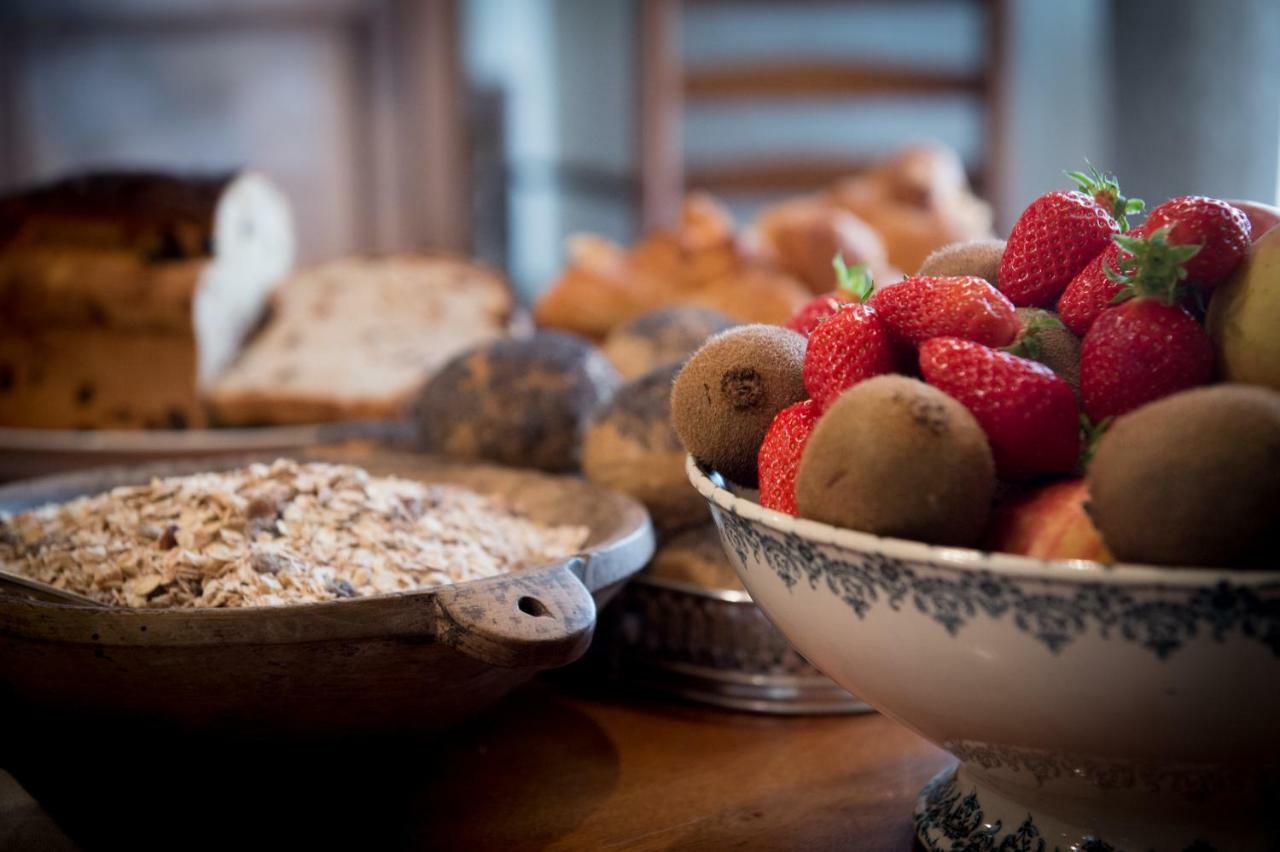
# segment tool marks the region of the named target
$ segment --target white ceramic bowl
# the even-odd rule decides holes
[[[874,536],[780,514],[736,494],[689,459],[688,477],[710,505],[727,554],[755,601],[805,657],[847,690],[956,755],[961,764],[941,774],[923,789],[914,817],[918,836],[928,850],[1243,850],[1280,848],[1280,818],[1275,807],[1280,750],[1280,571],[1233,571],[1046,561]]]

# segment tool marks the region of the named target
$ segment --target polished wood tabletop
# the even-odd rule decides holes
[[[359,844],[364,848],[611,850],[835,849],[896,852],[913,850],[911,809],[920,786],[952,761],[945,753],[883,716],[781,717],[736,713],[648,697],[591,691],[563,682],[541,682],[515,692],[505,702],[431,743],[368,746],[338,743],[309,756],[257,754],[182,754],[182,743],[116,743],[133,761],[102,763],[103,773],[33,771],[30,764],[14,769],[45,807],[0,774],[0,844],[7,848],[105,848],[170,844],[176,836],[198,845],[290,843]]]

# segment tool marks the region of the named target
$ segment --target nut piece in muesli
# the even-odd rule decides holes
[[[489,577],[571,555],[582,547],[589,531],[582,526],[547,526],[534,522],[498,500],[458,487],[371,475],[354,466],[281,460],[224,472],[165,478],[0,518],[0,568],[114,604],[132,607],[224,607],[292,604],[400,592]]]

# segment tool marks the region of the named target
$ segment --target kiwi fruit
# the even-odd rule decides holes
[[[604,353],[625,380],[637,378],[662,365],[683,362],[712,335],[737,325],[737,321],[722,312],[711,309],[687,305],[680,305],[647,312],[622,323],[610,332],[603,345]]]
[[[947,545],[969,545],[979,540],[988,520],[996,484],[994,461],[985,434],[972,414],[952,397],[918,380],[898,375],[883,375],[860,382],[837,398],[816,426],[803,453],[796,481],[798,510],[802,517],[866,532]]]
[[[997,287],[997,275],[1006,243],[1002,240],[987,239],[947,244],[933,251],[925,260],[916,274],[920,276],[975,276],[983,278]]]
[[[708,519],[703,498],[689,484],[685,472],[685,452],[671,424],[670,405],[672,382],[681,365],[668,364],[622,386],[607,404],[593,415],[584,436],[582,466],[587,479],[599,485],[631,495],[644,503],[659,533],[668,533]]]
[[[1079,398],[1079,386],[1081,341],[1062,324],[1056,313],[1039,308],[1023,307],[1015,310],[1021,327],[1020,333],[1008,350],[1016,355],[1043,363],[1068,383]]]
[[[778,410],[807,398],[802,372],[806,343],[805,337],[779,326],[755,324],[736,327],[712,337],[688,360],[675,379],[671,399],[672,423],[685,449],[701,462],[741,485],[754,485],[757,478],[756,459],[762,440]]]
[[[1101,439],[1087,473],[1090,513],[1108,547],[1119,560],[1173,566],[1241,566],[1273,555],[1280,527],[1280,393],[1258,386],[1223,384],[1184,391],[1149,404],[1117,419]]]
[[[555,473],[578,470],[583,432],[591,415],[621,384],[619,376],[603,354],[586,340],[569,334],[541,331],[527,338],[495,340],[462,353],[445,364],[427,384],[413,406],[420,450],[456,459],[490,461],[511,466],[536,468]]]

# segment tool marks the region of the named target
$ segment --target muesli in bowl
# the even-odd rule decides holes
[[[24,569],[92,596],[109,606],[67,605],[0,593],[0,689],[4,718],[31,731],[95,723],[133,730],[303,739],[341,735],[401,736],[434,732],[491,703],[541,670],[568,664],[582,655],[593,636],[597,611],[653,553],[653,535],[646,512],[631,499],[570,478],[478,465],[457,465],[408,454],[376,451],[356,457],[363,474],[340,452],[245,467],[245,460],[218,460],[92,471],[0,486],[0,511],[11,512],[4,548]]]
[[[114,605],[143,608],[257,606],[306,603],[417,590],[498,575],[570,556],[587,540],[586,526],[541,526],[493,498],[459,487],[375,475],[351,465],[281,459],[224,471],[160,478],[59,504],[52,504],[0,519],[0,568]]]

